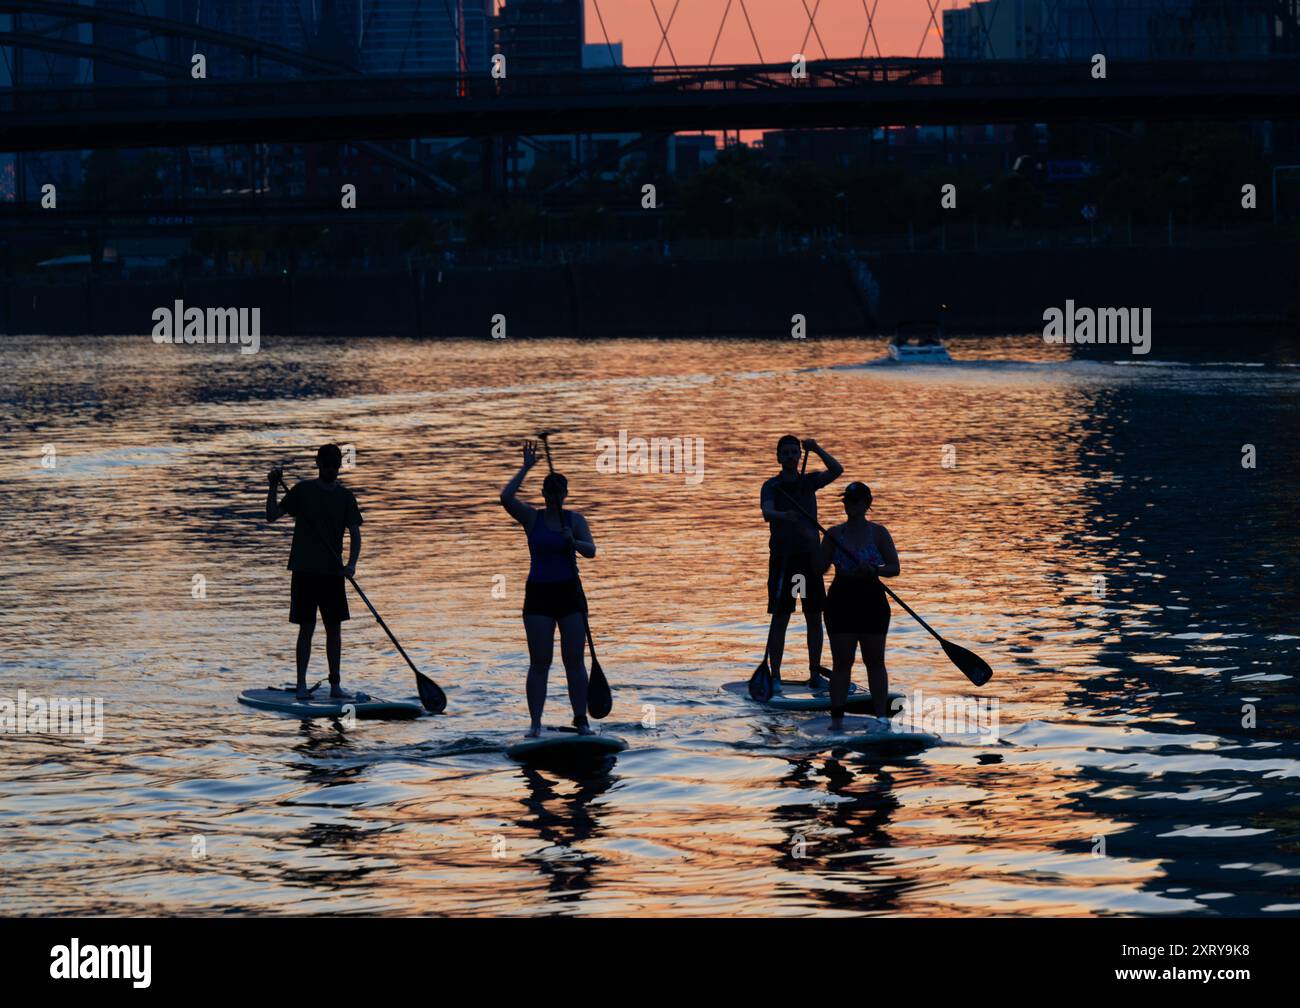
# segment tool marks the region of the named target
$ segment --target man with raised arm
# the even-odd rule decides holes
[[[823,641],[822,616],[825,594],[820,557],[820,537],[815,521],[817,515],[816,492],[843,474],[843,467],[812,438],[802,440],[787,433],[777,444],[777,458],[782,470],[763,484],[761,495],[762,514],[770,526],[769,547],[768,610],[772,617],[769,633],[768,651],[774,692],[781,692],[780,671],[787,627],[798,597],[801,601],[807,627],[809,662],[808,686],[814,689],[824,684],[820,676]],[[822,470],[801,473],[799,464],[802,452],[817,454],[825,466]],[[810,521],[799,513],[792,500],[815,520]]]

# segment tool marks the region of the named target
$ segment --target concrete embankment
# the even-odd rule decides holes
[[[507,337],[730,336],[789,338],[795,315],[805,316],[808,336],[888,332],[901,321],[936,318],[940,303],[949,305],[944,321],[950,332],[1017,332],[1041,329],[1043,310],[1070,301],[1086,306],[1151,308],[1158,326],[1300,321],[1300,246],[1293,243],[1239,248],[1095,248],[955,253],[866,253],[853,257],[791,257],[746,261],[677,261],[504,267],[390,274],[150,279],[73,276],[8,279],[0,285],[0,333],[139,334],[151,332],[153,311],[181,299],[187,307],[260,307],[262,334],[346,336],[391,335],[437,338],[490,336],[494,316],[505,316]]]

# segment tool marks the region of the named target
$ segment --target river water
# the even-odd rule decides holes
[[[1029,336],[956,340],[952,367],[891,366],[875,341],[535,343],[265,340],[258,355],[132,339],[7,338],[0,384],[0,506],[8,546],[0,574],[0,696],[101,698],[104,738],[0,734],[0,912],[26,914],[357,913],[507,915],[1042,915],[1295,914],[1300,912],[1300,733],[1296,718],[1300,376],[1294,342],[1252,356],[1246,334],[1220,334],[1219,349],[1082,361]],[[976,691],[897,606],[890,639],[891,686],[913,696],[991,700],[998,731],[909,754],[841,753],[800,733],[803,716],[767,712],[720,687],[747,677],[763,653],[766,543],[757,495],[784,432],[815,437],[876,494],[874,517],[889,527],[902,555],[896,592],[949,637],[987,658],[996,676]],[[344,473],[366,516],[358,580],[420,666],[448,690],[448,715],[402,723],[305,723],[237,705],[237,692],[291,680],[293,629],[287,622],[289,525],[264,523],[265,471],[276,464],[307,477],[315,445],[330,439],[354,446],[356,467]],[[556,458],[600,548],[583,566],[596,640],[616,705],[603,727],[630,744],[610,766],[579,773],[523,769],[501,751],[526,725],[521,604],[527,545],[495,499],[518,464],[518,439],[554,427]],[[394,699],[414,696],[412,676],[357,599],[344,634],[344,684]],[[615,473],[598,464],[600,440],[625,436],[703,439],[703,472]],[[553,671],[548,721],[564,721],[563,675]],[[803,627],[793,620],[786,668],[803,665]],[[833,487],[822,495],[823,518],[839,513]]]

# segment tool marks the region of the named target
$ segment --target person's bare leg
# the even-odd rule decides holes
[[[299,624],[296,648],[296,698],[300,700],[309,699],[306,683],[306,675],[310,660],[315,623],[314,617],[309,621],[304,621]]]
[[[885,648],[886,636],[882,634],[869,634],[861,636],[861,643],[864,660],[867,667],[869,687],[872,694],[873,706],[877,717],[886,718],[891,717],[888,695],[888,678],[885,662]]]
[[[809,673],[808,686],[814,690],[823,684],[819,674],[823,655],[823,628],[821,611],[805,611],[805,618],[807,625],[807,639],[809,658]]]
[[[338,698],[342,697],[340,673],[341,663],[341,623],[325,623],[327,661],[329,670],[330,692],[331,698]]]
[[[539,737],[542,731],[542,717],[546,699],[549,670],[552,662],[556,621],[550,617],[531,614],[523,617],[526,632],[529,654],[529,665],[526,684],[526,692],[530,718],[530,727],[526,737]]]
[[[853,663],[857,653],[857,641],[852,634],[831,634],[830,639],[833,666],[830,684],[830,696],[832,707],[832,727],[838,729],[841,725],[849,691]]]
[[[785,642],[785,637],[791,612],[780,612],[772,614],[768,642],[768,657],[769,665],[772,675],[774,691],[779,692],[781,680],[780,674]]]
[[[566,674],[569,695],[574,716],[574,725],[581,734],[593,734],[587,722],[588,674],[585,665],[586,625],[584,613],[578,612],[565,617],[559,621],[561,641],[561,655]]]

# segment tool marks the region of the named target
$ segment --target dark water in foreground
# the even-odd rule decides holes
[[[954,367],[851,366],[880,357],[879,344],[290,342],[269,340],[253,358],[130,340],[7,339],[0,385],[0,505],[9,549],[0,573],[0,695],[102,697],[104,740],[0,734],[0,913],[390,913],[652,915],[1034,915],[1295,914],[1300,911],[1300,731],[1297,727],[1297,543],[1294,497],[1300,471],[1300,368],[1252,362],[1238,347],[1194,360],[1075,362],[1027,337],[962,341]],[[747,676],[762,653],[765,542],[756,499],[777,435],[812,434],[871,486],[903,558],[896,590],[935,625],[994,664],[999,736],[888,758],[833,752],[799,734],[800,716],[765,713],[719,687]],[[291,677],[293,631],[286,622],[288,527],[261,521],[265,469],[282,461],[305,476],[312,446],[330,438],[356,445],[357,469],[345,474],[367,517],[359,580],[417,661],[449,690],[449,716],[399,724],[305,724],[236,706],[236,692]],[[517,767],[500,750],[526,723],[520,607],[527,548],[494,499],[518,462],[514,442],[542,427],[559,427],[557,455],[601,548],[584,570],[602,662],[616,692],[607,730],[628,738],[631,748],[602,772],[577,776]],[[599,473],[596,440],[636,435],[703,438],[704,475]],[[889,659],[893,687],[945,698],[975,695],[919,628],[896,609]],[[345,679],[382,696],[411,697],[414,684],[358,601],[345,631]],[[562,675],[552,674],[551,720],[563,720]],[[833,492],[822,495],[823,516],[838,514]]]

